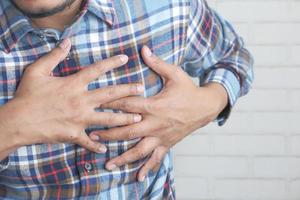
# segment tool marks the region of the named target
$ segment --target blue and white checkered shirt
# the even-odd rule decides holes
[[[71,52],[67,58],[56,67],[53,74],[57,76],[67,76],[96,61],[110,57],[121,53],[129,55],[129,63],[110,72],[88,85],[90,90],[111,85],[138,82],[144,83],[145,91],[144,97],[155,95],[163,88],[161,78],[144,64],[140,55],[142,45],[148,45],[153,51],[157,55],[167,62],[180,66],[192,77],[199,77],[200,85],[210,82],[216,82],[222,84],[228,92],[230,103],[218,118],[219,125],[223,124],[227,118],[230,110],[238,98],[247,93],[253,80],[252,57],[244,47],[243,41],[234,31],[231,25],[210,8],[204,0],[86,0],[80,13],[73,23],[62,32],[51,29],[39,29],[32,26],[30,20],[14,7],[10,0],[0,0],[0,106],[5,104],[13,97],[24,70],[30,64],[54,48],[58,42],[67,37],[71,39],[72,45]],[[112,172],[105,170],[104,164],[108,160],[121,154],[136,144],[137,140],[129,141],[107,142],[108,151],[104,154],[92,153],[74,144],[40,144],[25,146],[10,154],[7,159],[1,161],[0,170],[0,199],[75,199],[79,198],[94,199],[175,199],[172,157],[170,152],[166,155],[158,172],[150,172],[143,183],[137,182],[136,175],[144,160],[138,161]],[[107,127],[95,127],[101,129]],[[90,127],[87,132],[91,131]]]

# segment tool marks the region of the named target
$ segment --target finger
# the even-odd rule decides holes
[[[64,39],[59,45],[59,46],[54,49],[49,53],[43,56],[39,59],[33,64],[28,68],[28,70],[45,75],[51,75],[51,74],[53,70],[59,63],[65,59],[68,54],[70,50],[71,45],[71,41],[67,38],[68,39]]]
[[[101,105],[101,108],[114,109],[121,110],[125,112],[138,113],[149,113],[150,109],[151,111],[151,104],[150,99],[147,99],[143,97],[124,97],[126,98],[118,99],[118,100]]]
[[[174,66],[169,64],[162,60],[154,54],[151,51],[148,46],[143,46],[142,51],[142,56],[145,63],[152,69],[157,73],[162,76],[168,79],[173,79],[171,78],[175,75],[173,74],[178,71],[178,68]]]
[[[98,107],[102,104],[109,102],[114,101],[121,98],[133,95],[137,95],[143,93],[144,89],[143,85],[137,83],[135,84],[124,84],[112,86],[109,86],[104,88],[93,90],[89,92],[89,99],[90,97],[92,103]]]
[[[122,126],[140,122],[142,120],[142,116],[138,114],[134,114],[118,113],[100,112],[94,112],[96,113],[92,114],[88,120],[88,124],[91,125],[96,125],[115,126]]]
[[[121,66],[127,63],[128,61],[128,56],[124,55],[117,55],[119,56],[114,56],[104,60],[99,61],[85,68],[79,72],[73,75],[76,76],[86,84],[90,83],[91,82],[99,77],[103,74],[113,69]]]
[[[92,140],[84,133],[83,132],[82,136],[80,136],[77,140],[76,144],[77,144],[84,148],[96,153],[105,153],[107,150],[106,146],[98,142]]]
[[[144,165],[140,170],[138,174],[138,179],[141,183],[142,182],[144,181],[147,174],[152,170],[152,171],[156,169],[154,168],[159,168],[164,157],[167,151],[166,151],[164,147],[157,147],[153,152],[150,158]]]
[[[150,133],[154,132],[157,126],[158,126],[156,121],[151,119],[142,119],[144,120],[139,123],[133,124],[128,126],[112,128],[104,131],[95,131],[90,134],[93,135],[98,135],[102,140],[107,141],[115,141],[126,140],[130,140],[143,137],[147,135],[148,137]]]
[[[137,145],[121,155],[112,159],[106,163],[106,169],[110,171],[115,169],[116,168],[142,159],[149,155],[155,148],[157,146],[157,142],[155,138],[149,138],[149,137],[141,140]]]

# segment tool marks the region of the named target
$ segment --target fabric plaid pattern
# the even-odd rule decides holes
[[[161,78],[144,64],[140,55],[141,46],[147,45],[160,57],[167,62],[180,66],[192,77],[200,77],[200,85],[210,82],[217,82],[222,84],[229,94],[230,104],[218,119],[220,125],[226,121],[231,108],[239,97],[247,93],[253,80],[252,59],[250,54],[244,47],[243,41],[234,31],[231,25],[210,8],[204,0],[86,0],[83,9],[74,22],[63,33],[52,29],[38,29],[31,26],[30,20],[15,8],[9,0],[0,0],[0,105],[4,105],[13,97],[24,70],[31,63],[54,48],[58,42],[67,37],[71,38],[72,46],[69,57],[56,67],[53,74],[57,76],[67,76],[98,60],[104,59],[121,53],[129,55],[129,63],[106,74],[89,84],[89,90],[117,84],[140,82],[145,86],[145,97],[157,94],[162,88]],[[7,159],[2,161],[0,167],[0,199],[140,199],[175,199],[172,157],[171,151],[167,154],[158,172],[151,172],[142,183],[136,182],[136,175],[144,160],[127,165],[113,172],[106,171],[104,165],[107,160],[121,154],[136,144],[138,140],[130,141],[106,142],[108,149],[107,154],[94,154],[74,144],[40,144],[25,146],[10,154]],[[98,126],[87,128],[87,134],[96,129],[106,129],[107,127]]]

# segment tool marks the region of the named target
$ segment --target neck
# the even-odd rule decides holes
[[[39,28],[51,28],[63,31],[65,27],[66,26],[71,25],[74,20],[74,19],[78,13],[79,13],[81,8],[81,4],[83,0],[77,0],[69,7],[68,7],[62,11],[51,16],[42,18],[33,18],[31,19],[32,23],[33,26]]]

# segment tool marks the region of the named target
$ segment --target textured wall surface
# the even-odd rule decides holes
[[[178,199],[183,200],[193,199],[210,200],[300,200],[300,0],[208,0],[211,6],[217,10],[220,14],[232,22],[238,32],[243,36],[248,47],[255,57],[255,83],[249,95],[240,99],[233,111],[231,117],[225,126],[220,128],[213,124],[199,130],[175,147],[175,173]]]

